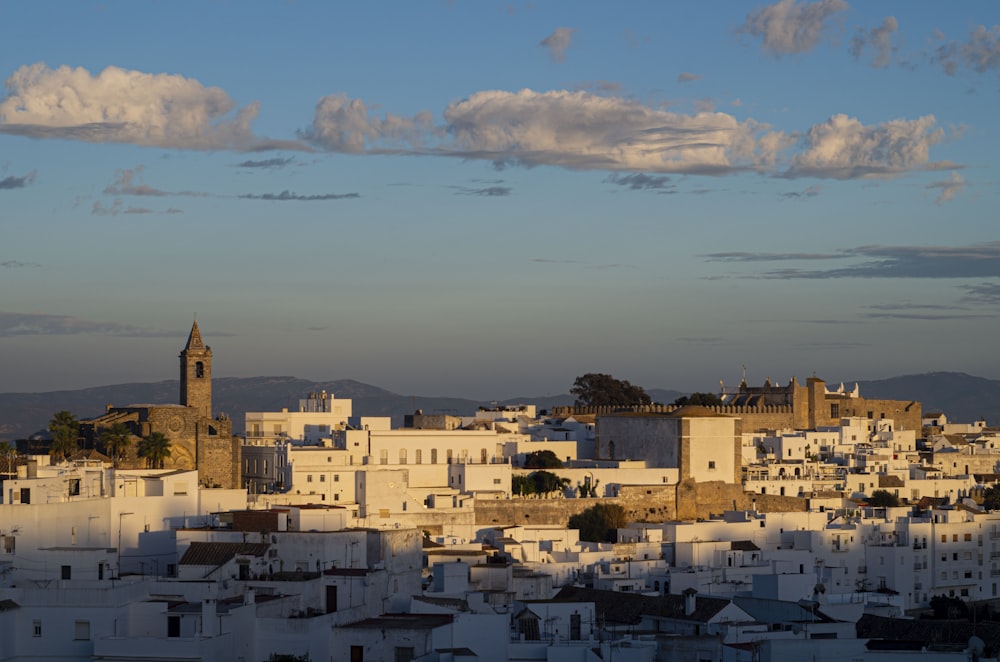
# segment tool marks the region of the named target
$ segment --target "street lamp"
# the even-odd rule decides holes
[[[120,512],[119,515],[118,543],[117,548],[117,576],[120,580],[121,574],[121,567],[120,563],[121,559],[122,533],[122,519],[124,516],[133,515],[133,512]]]

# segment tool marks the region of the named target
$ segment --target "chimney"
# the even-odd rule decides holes
[[[685,616],[691,616],[695,612],[696,606],[696,598],[697,590],[693,588],[688,588],[683,591],[684,601],[684,612]]]

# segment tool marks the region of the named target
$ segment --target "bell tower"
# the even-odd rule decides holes
[[[180,404],[198,409],[200,417],[212,419],[212,396],[211,377],[212,355],[210,347],[204,344],[196,321],[194,321],[185,347],[180,354]]]

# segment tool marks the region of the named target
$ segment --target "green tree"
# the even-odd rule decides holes
[[[524,466],[526,468],[538,469],[557,468],[562,468],[563,464],[552,450],[543,450],[541,451],[534,451],[530,453],[525,457]]]
[[[17,452],[16,448],[6,441],[0,441],[0,474],[12,475],[16,474],[16,462]]]
[[[132,436],[127,426],[123,423],[115,423],[102,431],[100,438],[105,454],[112,458],[115,468],[118,468],[127,455],[132,443]]]
[[[138,447],[138,456],[145,459],[147,468],[162,469],[164,465],[165,459],[171,455],[170,447],[171,443],[168,437],[160,432],[152,432],[140,440]]]
[[[74,415],[65,409],[54,414],[48,425],[48,429],[52,436],[52,443],[50,449],[50,456],[53,461],[63,460],[78,450],[79,423]]]
[[[551,472],[541,470],[530,473],[529,478],[533,481],[536,493],[542,494],[546,494],[563,490],[571,484],[571,480],[567,478],[562,478]]]
[[[652,401],[650,397],[641,387],[633,385],[625,380],[619,380],[607,374],[589,373],[582,376],[577,377],[569,392],[576,397],[575,405],[580,406],[629,406],[650,404]]]
[[[677,406],[694,405],[704,406],[708,407],[722,405],[722,400],[714,394],[708,393],[695,392],[688,396],[683,396],[675,400],[673,404]]]
[[[1000,485],[996,485],[996,484],[986,489],[983,493],[983,506],[987,511],[1000,510]]]
[[[535,493],[535,483],[529,476],[523,475],[512,475],[512,494],[523,496],[527,496]]]
[[[886,490],[874,490],[867,500],[868,505],[876,507],[895,507],[900,505],[899,498]]]
[[[599,503],[569,518],[568,527],[580,530],[580,539],[593,542],[615,542],[616,529],[623,528],[626,524],[625,509],[616,504],[609,504]]]

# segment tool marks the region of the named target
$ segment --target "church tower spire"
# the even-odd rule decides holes
[[[211,349],[203,341],[197,321],[194,321],[185,347],[180,354],[180,404],[198,409],[201,417],[210,419],[212,415],[212,396],[211,377],[212,355]]]

